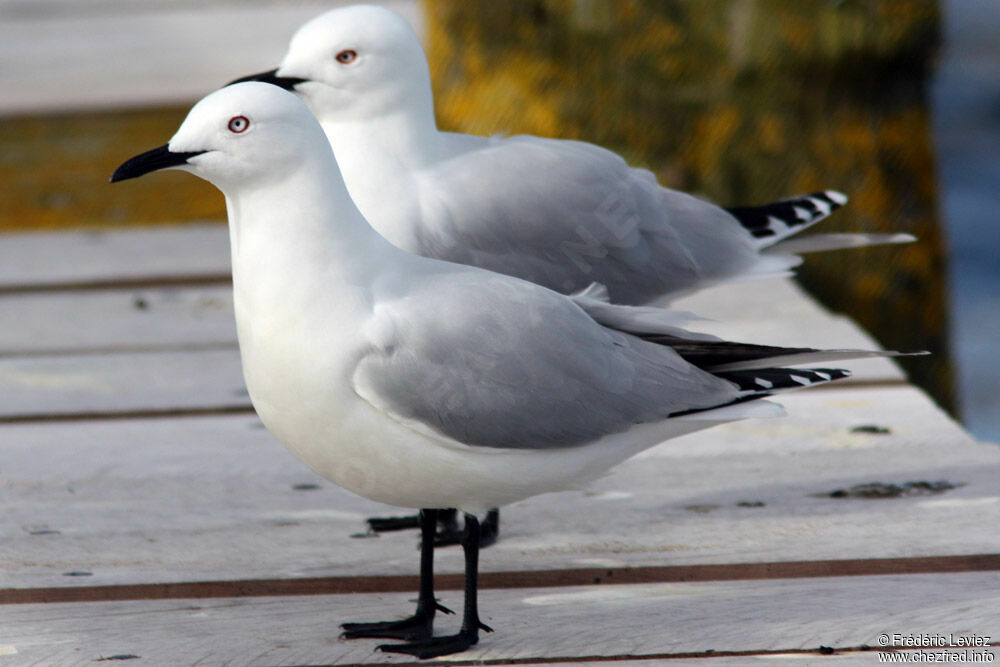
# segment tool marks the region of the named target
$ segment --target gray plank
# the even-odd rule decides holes
[[[153,411],[229,406],[249,406],[238,353],[234,348],[148,353],[135,352],[79,356],[10,357],[0,359],[0,418],[139,411]]]
[[[229,287],[145,288],[0,296],[6,314],[14,324],[0,331],[0,417],[133,410],[159,410],[249,403],[243,394],[232,312],[232,296]],[[780,344],[870,348],[878,346],[848,319],[830,317],[790,283],[776,281],[774,287],[786,309],[798,314],[779,321],[763,319],[741,292],[730,294],[713,289],[685,304],[717,316],[733,304],[729,319],[723,322],[699,322],[692,328],[705,329],[731,339]],[[858,382],[896,381],[903,377],[897,367],[888,360],[843,362]]]
[[[132,350],[123,352],[97,347],[84,354],[51,354],[47,351],[27,356],[0,356],[0,422],[69,418],[78,419],[110,417],[124,414],[201,412],[225,409],[251,410],[251,403],[244,384],[238,349],[234,343],[179,343],[160,348],[155,342],[148,344],[140,343],[122,348]],[[848,391],[852,385],[895,379],[875,367],[858,361],[835,364],[854,370],[853,378],[806,391],[811,393]]]
[[[6,92],[0,104],[0,113],[4,114],[191,102],[238,76],[275,67],[286,49],[288,40],[298,26],[332,6],[351,4],[348,0],[325,2],[244,3],[226,0],[206,2],[76,2],[64,0],[4,0],[0,32],[0,85]],[[380,3],[400,12],[419,28],[419,8],[414,0],[385,0]]]
[[[785,400],[790,417],[735,424],[665,443],[622,465],[586,490],[541,496],[504,508],[501,541],[483,553],[483,572],[577,568],[761,562],[1000,553],[1000,537],[987,527],[1000,521],[1000,448],[974,442],[917,389],[899,388],[804,393]],[[320,479],[296,461],[251,416],[11,425],[0,426],[0,587],[7,588],[416,573],[415,533],[397,533],[369,539],[350,539],[363,529],[363,517],[399,512],[356,497]],[[873,500],[828,497],[830,491],[871,482],[896,483],[943,480],[963,485],[944,494]],[[461,572],[460,550],[442,549],[437,557],[440,572]],[[852,426],[872,424],[888,428],[889,434],[850,433]],[[300,484],[318,484],[315,490],[294,490]],[[91,572],[87,577],[64,576],[71,571]]]
[[[994,611],[1000,604],[1000,592],[991,573],[893,576],[485,591],[479,596],[482,619],[496,629],[471,650],[450,659],[497,660],[594,656],[669,659],[670,655],[729,651],[778,653],[826,646],[844,648],[865,644],[876,647],[880,633],[977,636],[995,638],[1000,632],[1000,621]],[[390,618],[407,613],[413,605],[404,594],[31,605],[10,605],[0,609],[4,624],[3,650],[23,665],[47,664],[78,665],[115,655],[138,655],[137,664],[285,665],[411,662],[405,657],[372,652],[379,640],[338,640],[337,624],[346,620]],[[440,618],[438,633],[458,630],[456,617]],[[442,602],[454,606],[460,602],[457,592],[445,595]],[[876,663],[876,655],[857,653],[858,662]],[[995,657],[995,647],[977,651]]]
[[[17,326],[0,327],[0,356],[53,353],[65,354],[212,346],[236,346],[231,287],[220,287],[160,288],[141,288],[12,295],[0,298],[5,319]]]
[[[17,325],[0,329],[0,355],[12,355],[58,350],[67,352],[218,344],[236,344],[231,289],[227,286],[156,288],[134,286],[130,288],[8,295],[1,298],[6,317]],[[731,289],[717,288],[683,301],[682,307],[714,320],[693,322],[691,327],[735,340],[798,346],[876,348],[878,344],[847,318],[830,316],[790,281],[770,281],[771,296],[780,303],[776,317],[760,315],[769,308],[758,291],[739,285]],[[902,377],[895,365],[888,361],[852,362],[861,379],[886,379]]]
[[[133,285],[108,295],[85,291],[71,294],[7,296],[4,302],[18,326],[9,328],[0,339],[0,353],[48,349],[128,348],[222,340],[232,335],[231,297],[225,289],[165,290]],[[192,225],[97,232],[12,234],[0,237],[0,293],[33,287],[121,283],[192,278],[224,280],[229,271],[228,239],[225,225]],[[691,327],[734,340],[783,345],[872,348],[878,344],[849,319],[829,314],[790,280],[767,280],[720,286],[678,301],[674,307],[690,310],[710,321],[696,322]],[[900,369],[887,360],[855,362],[850,366],[860,380],[903,379]],[[128,304],[139,295],[156,307],[144,312],[130,311]],[[214,309],[198,307],[208,297]]]
[[[158,278],[171,278],[229,274],[228,232],[224,224],[193,224],[178,227],[150,227],[114,230],[99,230],[72,232],[31,232],[0,235],[0,291],[33,286],[45,286]]]
[[[75,413],[198,408],[247,404],[235,340],[231,290],[225,287],[107,290],[0,296],[13,325],[0,331],[0,417],[52,415]],[[797,345],[873,348],[877,345],[849,320],[829,316],[790,282],[774,281],[774,290],[784,308],[781,320],[763,319],[749,296],[758,292],[712,290],[683,304],[719,317],[732,309],[726,322],[698,322],[695,327],[738,340]],[[853,382],[901,380],[900,370],[889,360],[844,362],[855,373]]]

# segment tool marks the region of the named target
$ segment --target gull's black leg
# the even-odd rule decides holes
[[[364,638],[418,639],[431,637],[435,612],[439,610],[449,614],[454,613],[436,601],[433,590],[433,574],[434,536],[438,518],[438,510],[424,509],[420,513],[422,535],[419,591],[416,611],[412,617],[397,621],[362,623],[347,623],[340,625],[343,630],[342,637],[349,639]]]
[[[490,510],[482,523],[480,534],[480,547],[484,548],[495,543],[499,536],[499,509],[495,508]]]
[[[449,546],[462,543],[464,533],[458,526],[455,510],[449,510],[447,515],[443,511],[439,517],[439,528],[435,537],[435,546],[440,547]],[[490,510],[480,527],[480,548],[485,548],[495,543],[499,535],[499,510],[495,508]]]
[[[434,539],[436,547],[443,547],[462,544],[465,534],[464,529],[459,527],[457,510],[451,509],[452,510],[442,511],[439,515],[438,527]]]
[[[383,644],[378,647],[381,651],[408,654],[421,659],[425,659],[462,652],[478,642],[478,633],[480,629],[490,632],[493,630],[481,622],[478,615],[477,596],[478,564],[478,554],[480,546],[480,523],[474,515],[465,514],[465,532],[462,544],[465,554],[465,589],[462,627],[457,635],[425,638],[402,644]]]
[[[457,509],[443,509],[438,511],[438,527],[435,537],[435,547],[444,547],[461,544],[464,533],[457,520]],[[370,531],[376,533],[415,529],[421,526],[420,517],[415,515],[392,517],[373,517],[366,520]],[[480,547],[484,548],[492,545],[497,541],[499,534],[499,509],[491,509],[481,524],[480,536]]]

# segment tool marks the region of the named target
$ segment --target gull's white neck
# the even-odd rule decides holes
[[[446,148],[436,125],[428,78],[426,88],[412,88],[373,113],[360,113],[360,109],[347,113],[317,113],[317,117],[342,169],[350,195],[377,231],[397,247],[416,253],[421,253],[420,225],[413,223],[421,218],[418,175],[445,157]]]
[[[366,339],[358,334],[372,315],[378,281],[390,272],[407,271],[409,257],[383,239],[366,222],[352,202],[319,127],[312,137],[316,150],[303,150],[302,161],[288,168],[277,168],[269,180],[225,188],[232,249],[234,309],[245,383],[254,406],[263,422],[285,445],[310,465],[329,470],[331,452],[315,450],[331,438],[330,424],[347,424],[356,398],[349,382],[356,360],[366,349]]]
[[[433,103],[429,88],[419,93],[411,92],[406,98],[388,106],[375,114],[366,114],[361,118],[354,119],[335,116],[319,116],[320,122],[339,161],[355,162],[373,149],[392,157],[407,169],[419,169],[439,158],[440,141],[433,108]],[[344,173],[351,174],[353,165],[344,164]]]
[[[332,154],[327,150],[309,150],[295,167],[268,180],[243,187],[225,188],[230,231],[234,288],[238,316],[245,317],[265,311],[286,311],[310,307],[318,295],[360,304],[381,267],[393,263],[380,261],[382,256],[394,256],[399,251],[384,240],[368,225],[350,198]]]

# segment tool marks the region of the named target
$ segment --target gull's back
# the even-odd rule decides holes
[[[612,300],[622,303],[643,303],[667,293],[679,294],[754,268],[760,260],[751,237],[722,209],[685,194],[661,188],[649,171],[630,167],[618,155],[588,143],[525,136],[484,138],[442,133],[442,157],[414,170],[384,170],[406,183],[404,191],[419,202],[401,219],[399,211],[374,198],[358,203],[376,229],[412,228],[407,250],[429,256],[474,265],[523,278],[567,294],[597,282],[607,286]],[[348,181],[370,181],[373,172],[348,176]],[[785,270],[789,266],[781,262],[775,270]]]

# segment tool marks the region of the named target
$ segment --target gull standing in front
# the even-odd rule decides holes
[[[166,168],[186,170],[215,184],[225,194],[231,241],[235,314],[244,375],[252,402],[266,427],[307,466],[340,486],[377,502],[423,510],[425,536],[438,508],[457,508],[466,513],[466,586],[462,628],[457,635],[434,637],[433,540],[423,540],[417,612],[407,620],[344,625],[348,637],[395,637],[413,640],[379,648],[426,658],[461,651],[477,643],[482,625],[477,609],[478,516],[496,507],[541,493],[576,488],[625,459],[664,440],[736,419],[779,414],[781,406],[755,399],[848,376],[839,369],[789,369],[776,366],[890,353],[791,349],[731,343],[683,331],[676,312],[612,305],[591,295],[566,296],[530,282],[473,267],[426,258],[399,250],[374,231],[353,204],[322,130],[305,105],[292,94],[263,83],[243,83],[219,90],[196,104],[169,143],[126,161],[113,174],[112,183]]]

